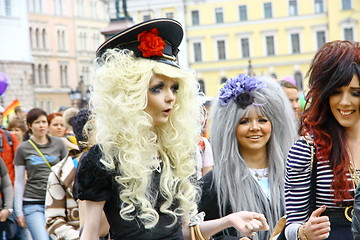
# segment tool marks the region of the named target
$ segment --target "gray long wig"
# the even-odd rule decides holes
[[[214,182],[217,193],[220,212],[220,216],[226,215],[226,209],[230,206],[233,212],[242,211],[252,211],[264,214],[270,226],[270,230],[265,232],[260,232],[255,239],[269,239],[270,233],[278,220],[285,213],[284,200],[284,192],[285,164],[288,151],[297,138],[296,127],[293,111],[291,107],[288,99],[278,83],[268,78],[261,77],[257,79],[266,84],[266,87],[254,91],[254,103],[244,109],[238,108],[236,104],[232,99],[226,106],[220,105],[218,97],[215,101],[212,109],[211,132],[211,140],[214,157]],[[253,177],[246,162],[239,153],[239,147],[236,136],[236,129],[241,118],[248,113],[252,108],[268,117],[272,126],[272,132],[269,140],[267,146],[269,176],[271,200],[269,201],[259,185]],[[242,236],[239,232],[237,236]]]

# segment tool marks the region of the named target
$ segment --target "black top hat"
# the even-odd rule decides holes
[[[96,51],[96,56],[99,57],[108,49],[115,48],[124,49],[128,49],[134,52],[135,57],[147,58],[158,61],[178,67],[176,57],[179,50],[178,47],[180,44],[183,37],[183,30],[181,25],[177,20],[166,18],[160,18],[158,19],[153,19],[140,23],[122,31],[112,37],[103,43]]]

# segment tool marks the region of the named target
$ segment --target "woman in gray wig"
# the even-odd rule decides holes
[[[297,136],[295,122],[290,104],[280,85],[269,78],[254,78],[241,74],[235,78],[230,78],[221,90],[219,96],[216,100],[212,109],[211,134],[211,140],[214,156],[214,170],[203,178],[203,195],[199,207],[199,211],[204,211],[206,220],[214,219],[234,212],[247,210],[264,214],[270,226],[270,231],[259,232],[253,239],[268,239],[275,224],[284,213],[284,190],[285,164],[287,153]],[[217,234],[214,239],[238,239],[243,236],[233,228],[229,228]]]

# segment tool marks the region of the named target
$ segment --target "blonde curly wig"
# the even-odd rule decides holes
[[[119,215],[126,220],[139,219],[146,228],[152,228],[157,224],[159,217],[158,213],[154,208],[156,200],[151,192],[151,185],[152,175],[159,162],[154,156],[158,151],[162,159],[162,171],[160,181],[159,192],[166,201],[161,205],[160,211],[173,217],[175,223],[178,217],[187,218],[196,212],[198,198],[196,185],[193,179],[195,175],[196,165],[193,158],[200,131],[200,110],[201,102],[197,94],[198,86],[193,74],[166,64],[142,58],[135,58],[129,50],[110,49],[97,60],[98,66],[93,84],[93,93],[90,101],[91,109],[95,119],[96,141],[101,145],[104,155],[102,162],[108,169],[116,169],[119,173],[115,180],[122,186],[120,197],[122,203]],[[147,105],[147,95],[150,80],[153,74],[163,75],[177,80],[179,84],[175,105],[170,115],[168,123],[156,128],[153,125],[151,116],[144,111]]]

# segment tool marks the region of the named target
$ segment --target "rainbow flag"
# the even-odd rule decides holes
[[[3,126],[5,126],[5,128],[8,122],[8,117],[11,116],[9,115],[14,113],[15,106],[16,107],[21,105],[21,102],[17,99],[16,99],[8,106],[7,106],[3,112]]]

